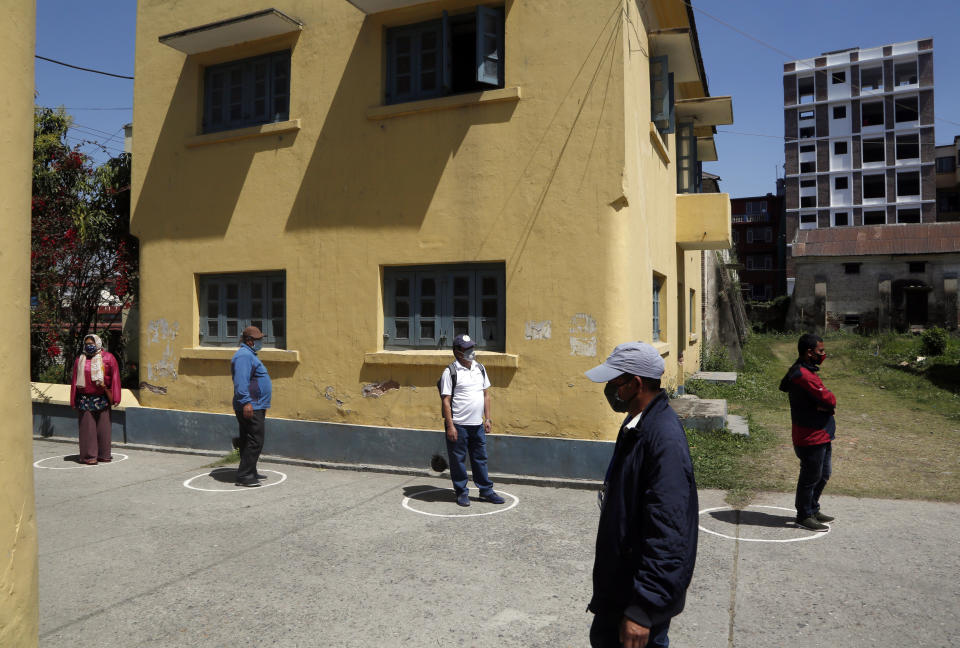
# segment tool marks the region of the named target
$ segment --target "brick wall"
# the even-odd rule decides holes
[[[921,125],[934,125],[934,92],[932,88],[925,90],[921,90],[919,94],[918,104],[919,112],[919,120]]]
[[[861,119],[860,100],[855,99],[851,101],[851,126],[853,134],[859,134],[861,131]]]
[[[815,97],[817,101],[826,101],[828,97],[828,84],[829,82],[827,70],[817,70],[814,77],[815,83]],[[823,59],[824,63],[825,65],[825,59]]]
[[[795,74],[784,75],[783,84],[784,82],[784,105],[789,106],[796,105],[797,101],[797,75]]]
[[[852,65],[850,69],[850,77],[851,97],[858,97],[860,94],[860,72],[859,74],[860,66],[858,65]],[[851,61],[856,61],[857,53],[851,53]]]
[[[933,58],[932,53],[921,53],[918,57],[918,68],[919,84],[921,88],[931,87],[934,83]]]
[[[830,207],[830,202],[831,190],[830,183],[830,176],[826,174],[817,176],[817,203],[818,207]],[[823,144],[828,144],[824,142]]]
[[[921,162],[926,163],[934,162],[936,157],[935,132],[934,128],[922,128],[920,132],[921,158]]]
[[[784,116],[784,124],[786,141],[790,142],[794,140],[791,138],[796,138],[798,134],[798,109],[794,108],[785,110]]]
[[[816,144],[816,158],[817,162],[816,165],[818,173],[825,173],[830,171],[830,142],[825,140],[819,140]]]
[[[855,171],[852,175],[852,201],[854,205],[858,205],[862,204],[862,171]]]
[[[934,164],[921,167],[921,199],[925,200],[936,199],[936,177]]]
[[[828,115],[829,106],[825,104],[816,106],[815,115],[816,131],[817,137],[825,137],[829,136],[829,113]]]
[[[884,89],[886,92],[890,92],[894,90],[894,68],[893,59],[883,61],[884,85]],[[885,51],[889,48],[884,47],[884,56],[890,56]]]
[[[790,178],[786,178],[786,209],[797,209],[799,206],[799,180],[796,176]]]
[[[785,173],[788,175],[797,174],[799,171],[799,145],[794,142],[788,142],[785,147]]]

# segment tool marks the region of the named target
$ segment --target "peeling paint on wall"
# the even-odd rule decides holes
[[[596,334],[597,328],[596,320],[588,314],[582,313],[578,313],[571,318],[570,325],[570,341],[571,355],[592,357],[596,357],[597,338]]]
[[[324,392],[324,396],[327,400],[335,402],[338,408],[343,408],[344,402],[336,397],[335,387],[331,386],[327,386]]]
[[[530,340],[536,340],[551,339],[551,320],[541,321],[543,322],[531,321],[525,323],[525,339]]]
[[[178,377],[173,358],[172,342],[176,339],[179,331],[179,325],[176,321],[171,325],[164,319],[150,321],[147,328],[147,344],[149,348],[155,345],[163,345],[164,349],[159,360],[147,365],[147,380],[153,380],[163,378],[177,379]]]
[[[384,382],[367,384],[362,387],[361,394],[364,398],[378,398],[388,391],[395,389],[399,389],[400,385],[396,381],[390,380]]]

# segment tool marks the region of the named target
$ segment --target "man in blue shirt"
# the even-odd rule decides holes
[[[239,444],[240,462],[236,477],[236,486],[259,487],[262,476],[257,473],[257,462],[262,450],[264,439],[265,415],[271,404],[272,384],[266,368],[257,355],[263,344],[263,334],[256,326],[247,326],[242,333],[242,343],[232,358],[231,366],[234,389],[233,405],[239,425],[240,439]]]

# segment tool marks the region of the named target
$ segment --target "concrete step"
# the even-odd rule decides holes
[[[744,417],[737,415],[731,415],[733,414],[727,416],[727,430],[732,434],[745,436],[749,436],[749,427],[747,421]]]
[[[727,404],[725,399],[703,399],[690,395],[686,395],[670,401],[671,406],[676,412],[681,421],[682,425],[686,428],[704,431],[724,429],[727,419]]]
[[[726,384],[735,384],[737,379],[737,372],[717,372],[701,371],[693,374],[687,379],[700,380],[711,383]]]

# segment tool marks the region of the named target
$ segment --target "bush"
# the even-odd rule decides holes
[[[735,370],[727,349],[723,344],[712,344],[708,349],[705,344],[702,351],[701,366],[701,371],[723,372],[727,372]]]
[[[51,364],[38,374],[36,382],[54,384],[61,384],[63,381],[63,375],[64,367],[59,364]]]
[[[933,327],[923,332],[922,338],[921,353],[927,356],[939,356],[944,354],[947,349],[949,338],[949,333],[944,329],[940,327]]]

